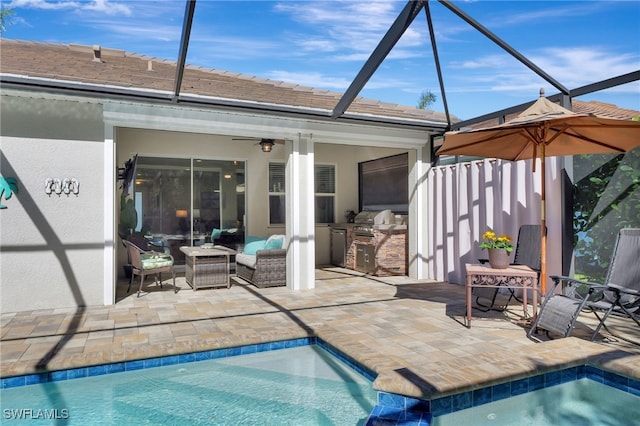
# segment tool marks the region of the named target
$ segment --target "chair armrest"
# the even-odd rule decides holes
[[[600,283],[596,283],[577,279],[572,277],[566,276],[560,276],[554,275],[549,277],[555,282],[556,281],[563,281],[567,283],[573,283],[586,285],[592,287],[601,287],[606,288],[606,285],[604,285]]]
[[[555,288],[560,284],[562,284],[562,293],[567,296],[575,298],[586,299],[590,299],[595,293],[598,298],[602,298],[602,291],[607,290],[607,286],[600,283],[597,283],[581,280],[566,276],[558,276],[554,275],[549,277],[554,281],[554,285],[551,291],[555,291]],[[585,295],[584,292],[580,292],[579,289],[583,286],[589,287],[588,288]]]
[[[607,290],[612,290],[610,291],[618,292],[634,296],[640,296],[640,288],[639,290],[627,287],[623,287],[612,283],[607,286]]]
[[[286,256],[287,249],[264,249],[256,251],[256,259],[271,257],[279,257]]]

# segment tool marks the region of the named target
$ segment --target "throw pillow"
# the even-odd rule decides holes
[[[284,237],[280,235],[276,235],[269,237],[270,238],[266,241],[265,248],[266,249],[282,249],[282,248]]]
[[[255,255],[258,250],[261,250],[265,248],[266,241],[264,240],[257,240],[259,241],[254,241],[244,245],[243,253],[249,255]]]
[[[221,229],[213,228],[211,234],[211,238],[212,242],[220,237],[222,233],[222,231]]]

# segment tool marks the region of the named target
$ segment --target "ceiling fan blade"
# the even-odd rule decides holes
[[[232,138],[232,140],[243,141],[255,141],[258,143],[265,141],[270,141],[275,144],[284,144],[286,140],[282,139],[261,138]]]

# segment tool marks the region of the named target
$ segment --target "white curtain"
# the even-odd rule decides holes
[[[428,264],[431,278],[458,284],[465,284],[465,263],[478,263],[478,258],[487,258],[487,253],[479,248],[481,237],[488,228],[499,234],[508,234],[516,241],[518,230],[522,224],[540,224],[541,194],[540,172],[533,173],[531,160],[513,162],[493,159],[475,161],[450,165],[433,167],[428,171],[429,211]]]

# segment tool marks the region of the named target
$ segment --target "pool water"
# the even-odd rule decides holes
[[[488,425],[495,426],[513,425],[522,426],[533,425],[545,426],[549,425],[562,426],[596,425],[627,426],[639,421],[640,405],[640,397],[589,379],[584,378],[474,407],[435,417],[432,426]]]
[[[181,425],[351,425],[364,424],[376,402],[376,393],[368,380],[318,346],[313,345],[133,371],[5,389],[1,391],[2,423],[33,423],[37,420],[47,420],[48,424]]]

